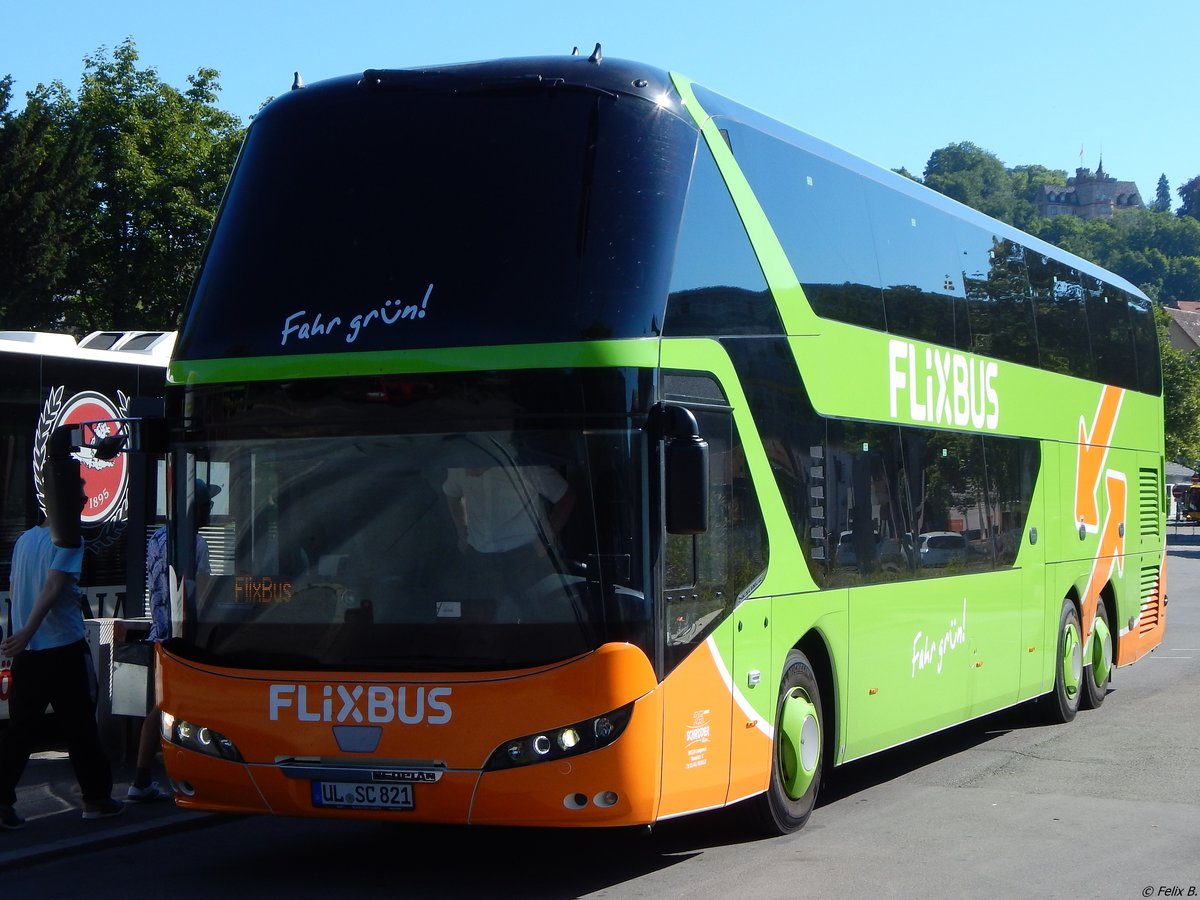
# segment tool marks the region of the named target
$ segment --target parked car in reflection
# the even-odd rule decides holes
[[[920,566],[931,567],[942,567],[955,563],[961,564],[966,562],[967,544],[965,537],[961,533],[941,531],[937,532],[926,532],[919,535],[918,542],[918,558]]]
[[[853,531],[848,530],[840,532],[835,561],[836,565],[844,567],[856,566],[859,564],[858,555],[854,545],[855,540]],[[880,539],[878,532],[873,532],[873,540],[875,545],[879,545]]]
[[[882,538],[878,532],[872,532],[873,547],[869,542],[870,558],[860,561],[855,544],[854,532],[848,530],[840,533],[834,565],[841,567],[857,567],[861,563],[886,570],[894,570],[910,565],[905,559],[911,557],[911,553],[906,553],[906,549],[911,548],[911,541],[906,538],[903,542],[894,538]]]

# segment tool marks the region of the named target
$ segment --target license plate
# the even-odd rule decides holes
[[[408,810],[413,808],[413,786],[409,784],[378,784],[313,781],[312,786],[312,798],[314,806],[335,808]]]

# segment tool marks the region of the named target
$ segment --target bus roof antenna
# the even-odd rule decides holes
[[[598,64],[602,61],[601,44],[597,42],[594,50],[588,61],[594,64]]]
[[[294,80],[290,90],[297,90],[305,88],[305,84],[299,72],[297,70],[294,74]]]
[[[574,46],[572,50],[570,55],[573,56],[577,56],[579,51],[579,50],[578,46]]]

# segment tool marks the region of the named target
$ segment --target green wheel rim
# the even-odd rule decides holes
[[[1066,623],[1062,637],[1062,680],[1065,691],[1068,698],[1073,698],[1077,696],[1080,688],[1082,672],[1082,648],[1079,627],[1074,621]]]
[[[795,688],[784,698],[780,726],[780,774],[782,786],[789,797],[796,801],[804,796],[812,784],[819,763],[821,747],[820,727],[815,706],[802,688]]]
[[[1112,651],[1111,633],[1106,622],[1103,617],[1097,615],[1094,625],[1091,652],[1092,676],[1095,685],[1100,688],[1106,684],[1111,669]]]

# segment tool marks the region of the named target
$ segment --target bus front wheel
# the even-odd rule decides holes
[[[777,708],[772,755],[770,784],[766,792],[753,800],[753,807],[758,824],[764,832],[775,835],[789,834],[803,827],[815,806],[823,770],[824,720],[819,686],[811,665],[803,653],[793,650],[786,659]]]
[[[1063,600],[1057,634],[1057,646],[1054,689],[1046,698],[1046,710],[1051,721],[1057,723],[1067,723],[1073,720],[1079,707],[1084,674],[1082,662],[1082,644],[1079,614],[1070,598]]]

